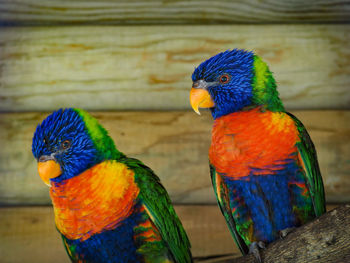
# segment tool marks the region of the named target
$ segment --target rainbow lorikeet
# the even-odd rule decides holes
[[[192,76],[193,84],[190,94],[191,107],[199,114],[198,108],[209,108],[214,119],[211,144],[209,152],[210,169],[212,182],[218,203],[225,218],[234,239],[243,254],[253,253],[260,262],[259,247],[262,247],[287,233],[288,231],[309,221],[325,212],[325,199],[323,185],[314,146],[303,124],[293,115],[285,111],[276,89],[276,83],[267,65],[254,53],[243,50],[234,49],[220,53],[201,63],[194,71]]]
[[[61,109],[49,115],[37,128],[33,138],[32,152],[38,162],[38,168],[39,174],[43,181],[50,186],[50,194],[54,209],[56,226],[62,237],[65,248],[72,262],[106,263],[123,262],[192,262],[189,241],[184,229],[173,207],[166,191],[153,171],[138,160],[127,157],[116,149],[113,141],[104,128],[88,113],[79,109]]]

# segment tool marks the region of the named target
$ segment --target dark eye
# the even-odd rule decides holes
[[[68,149],[70,147],[71,143],[69,140],[66,140],[61,143],[61,148],[64,149]]]
[[[223,74],[225,75],[221,75],[219,80],[221,84],[225,84],[229,82],[230,80],[230,76],[227,74]]]

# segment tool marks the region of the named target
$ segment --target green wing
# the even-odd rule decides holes
[[[140,190],[139,196],[149,212],[153,222],[159,231],[162,237],[167,244],[176,262],[183,263],[192,262],[192,258],[190,250],[190,243],[185,231],[171,203],[171,201],[166,190],[161,184],[159,179],[150,168],[146,166],[139,160],[130,158],[126,158],[119,161],[124,163],[135,172],[135,180]]]
[[[312,200],[316,216],[319,216],[326,212],[325,201],[325,197],[323,183],[317,159],[316,151],[313,143],[310,137],[302,123],[295,116],[290,113],[286,113],[294,120],[299,133],[300,142],[296,144],[298,149],[307,180],[308,186]]]
[[[230,206],[230,199],[229,195],[228,190],[225,184],[222,182],[221,177],[216,171],[214,167],[210,163],[210,172],[213,186],[216,197],[217,200],[222,213],[224,216],[226,220],[226,222],[233,237],[242,254],[248,254],[249,250],[249,249],[244,241],[237,231],[236,224],[232,215],[232,209]]]

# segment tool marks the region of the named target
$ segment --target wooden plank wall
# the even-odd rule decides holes
[[[207,158],[210,141],[212,120],[209,112],[200,117],[192,111],[175,111],[167,112],[163,111],[143,112],[138,111],[134,112],[92,112],[109,131],[119,149],[130,156],[141,159],[158,174],[176,204],[217,204],[212,190]],[[4,204],[38,204],[42,205],[50,204],[47,187],[42,182],[37,174],[35,161],[32,156],[31,149],[31,139],[36,126],[47,114],[43,113],[3,113],[0,120],[0,124],[3,128],[0,132],[0,164],[2,175],[2,182],[0,186],[0,202]],[[350,111],[331,111],[293,111],[306,125],[318,150],[320,165],[326,187],[327,200],[333,202],[350,202]]]
[[[211,117],[207,112],[200,117],[191,111],[188,100],[192,71],[200,62],[221,51],[233,48],[252,49],[266,61],[275,75],[281,96],[288,110],[299,117],[308,129],[317,149],[327,195],[327,202],[336,204],[350,201],[350,29],[350,1],[334,2],[330,1],[266,0],[207,1],[201,0],[148,1],[78,0],[74,1],[54,0],[0,0],[0,205],[0,262],[68,262],[54,228],[51,207],[34,205],[50,205],[48,190],[37,175],[35,162],[31,154],[31,138],[37,124],[51,111],[61,107],[80,107],[91,111],[110,132],[120,150],[129,155],[140,159],[155,170],[168,190],[192,242],[194,256],[203,256],[230,253],[238,254],[219,210],[216,206],[208,172],[207,153],[210,141]]]
[[[321,1],[277,0],[237,0],[233,1],[227,0],[210,1],[198,0],[182,0],[169,1],[151,0],[147,1],[133,0],[122,0],[118,1],[108,0],[101,1],[87,0],[77,0],[73,1],[61,0],[0,0],[0,21],[5,25],[55,25],[88,24],[192,24],[218,24],[225,23],[230,24],[235,23],[239,24],[247,23],[345,23],[350,21],[350,9],[348,0],[334,2],[330,0]]]
[[[199,63],[217,53],[234,47],[255,50],[270,66],[276,77],[282,99],[288,109],[350,109],[350,95],[348,88],[350,84],[350,51],[348,47],[350,40],[350,26],[346,25],[207,25],[186,26],[123,26],[47,27],[3,28],[0,33],[1,61],[2,73],[0,91],[0,111],[43,111],[72,106],[81,107],[91,110],[159,110],[190,109],[188,98],[191,85],[191,73]]]

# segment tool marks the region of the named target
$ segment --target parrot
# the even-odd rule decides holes
[[[154,172],[148,167],[137,159],[129,158],[117,149],[113,140],[95,118],[85,111],[77,108],[64,108],[53,112],[42,121],[36,128],[32,142],[32,152],[37,162],[39,176],[49,187],[54,213],[56,227],[62,238],[65,249],[71,261],[75,263],[114,263],[118,262],[183,263],[192,262],[189,239],[173,207],[167,192]]]
[[[243,255],[253,254],[257,262],[261,262],[260,250],[273,241],[284,237],[296,228],[325,213],[325,197],[323,183],[313,142],[303,124],[293,115],[285,110],[277,89],[277,84],[267,64],[254,52],[243,49],[232,49],[217,54],[203,62],[195,68],[192,77],[192,87],[190,91],[190,103],[193,110],[200,115],[199,108],[209,109],[214,120],[209,151],[209,163],[211,180],[217,201],[232,236]]]

